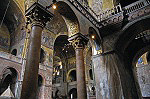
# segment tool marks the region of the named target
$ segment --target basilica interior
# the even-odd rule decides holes
[[[0,0],[0,99],[150,99],[150,0]]]

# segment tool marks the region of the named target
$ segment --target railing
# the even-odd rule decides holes
[[[150,3],[150,1],[148,0],[141,0],[139,1],[138,1],[129,5],[125,7],[124,8],[125,12],[126,10],[126,14],[129,14],[135,11],[145,7],[149,5]]]
[[[120,4],[112,8],[105,11],[100,14],[99,15],[95,13],[93,9],[90,7],[89,7],[88,3],[83,0],[70,0],[70,2],[72,2],[74,6],[76,6],[78,10],[80,10],[82,14],[84,14],[95,26],[101,28],[102,26],[98,23],[101,22],[110,18],[113,17],[120,15],[121,15],[123,16],[124,12],[127,16],[128,15],[131,13],[141,9],[145,7],[150,5],[150,0],[140,0],[127,6],[123,8],[122,8]]]
[[[6,52],[0,52],[0,57],[5,59],[19,63],[22,63],[22,58],[17,57],[13,55]]]

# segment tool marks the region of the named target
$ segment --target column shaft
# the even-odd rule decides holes
[[[40,56],[41,40],[41,34],[43,29],[41,29],[43,28],[37,25],[35,25],[32,27],[32,31],[30,37],[30,42],[28,51],[27,56],[27,58],[25,70],[25,74],[24,76],[22,90],[21,95],[21,99],[36,99],[37,93],[38,76],[39,62]]]
[[[76,50],[76,61],[77,75],[77,91],[78,99],[87,99],[86,85],[85,74],[84,58],[83,55],[83,48],[76,48],[75,52]]]

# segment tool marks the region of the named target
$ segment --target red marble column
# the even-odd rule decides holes
[[[72,41],[73,46],[75,47],[76,57],[76,61],[77,77],[77,95],[78,99],[87,99],[87,96],[86,83],[85,71],[84,58],[83,51],[84,53],[84,48],[88,40],[85,36],[80,33],[79,33],[77,34],[76,34],[68,39],[71,43]]]
[[[47,21],[52,17],[52,14],[46,10],[45,9],[45,8],[40,5],[36,3],[35,3],[26,11],[26,15],[29,22],[32,26],[32,30],[30,36],[30,41],[27,56],[25,68],[25,70],[23,82],[21,94],[21,99],[36,99],[38,95],[37,96],[38,80],[38,73],[39,65],[40,55],[41,41],[41,37],[42,31],[44,27],[45,26]]]

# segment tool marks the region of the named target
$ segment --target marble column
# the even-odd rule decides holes
[[[88,40],[85,36],[80,33],[74,35],[68,39],[71,43],[72,41],[73,46],[75,47],[76,57],[76,62],[77,78],[77,95],[78,99],[87,99],[87,95],[86,84],[85,69],[84,60],[84,54],[83,56],[84,48],[85,46],[88,41]]]
[[[34,3],[26,12],[26,16],[29,23],[31,23],[31,28],[32,28],[30,36],[29,46],[27,56],[25,68],[25,70],[23,82],[21,94],[21,99],[36,99],[37,94],[38,82],[38,77],[39,63],[40,55],[41,41],[41,37],[42,31],[44,27],[46,24],[46,22],[50,20],[50,19],[53,15],[49,12],[42,6],[40,4]]]

